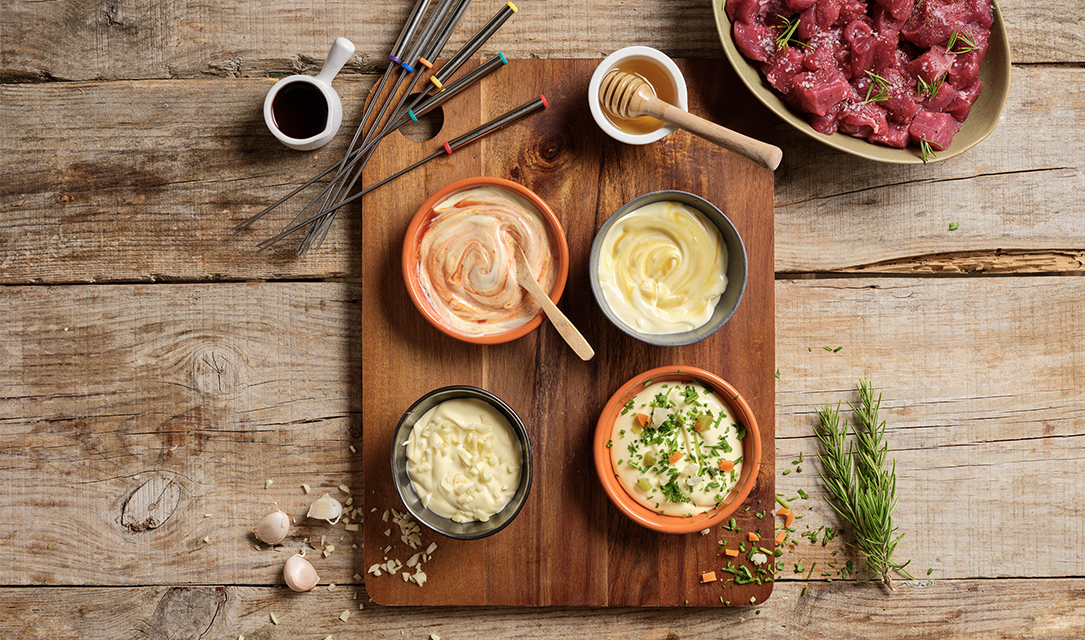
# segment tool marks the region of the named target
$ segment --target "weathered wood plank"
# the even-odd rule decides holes
[[[0,569],[9,585],[277,584],[287,551],[255,551],[249,528],[277,503],[291,515],[302,516],[313,497],[345,483],[356,495],[361,490],[360,316],[357,284],[221,284],[211,285],[151,285],[0,288],[0,305],[8,309],[0,340]],[[870,376],[885,394],[884,411],[899,477],[898,524],[906,535],[898,551],[922,577],[929,567],[941,578],[1085,576],[1085,551],[1072,542],[1083,538],[1079,472],[1085,453],[1085,320],[1080,313],[1085,278],[1031,277],[1027,278],[806,280],[777,282],[777,469],[804,455],[804,472],[777,476],[777,491],[791,498],[802,487],[811,499],[795,501],[800,532],[840,524],[822,499],[812,431],[815,406],[854,398],[849,389],[860,376]],[[286,548],[302,548],[304,537],[328,536],[337,549],[328,559],[311,552],[323,581],[343,584],[364,571],[359,534],[300,520]],[[126,500],[155,478],[176,484],[177,505],[159,526],[135,532],[121,522]],[[847,552],[839,536],[825,547],[805,540],[783,559],[792,578],[794,563],[826,565]],[[311,484],[314,494],[302,495],[302,483]]]
[[[340,215],[321,251],[298,260],[288,244],[264,255],[253,252],[254,244],[279,230],[302,203],[292,201],[247,232],[235,235],[230,228],[340,158],[350,138],[346,132],[325,148],[309,154],[293,152],[278,144],[265,129],[259,109],[271,79],[0,85],[0,147],[9,149],[0,176],[0,278],[4,283],[307,278],[360,276],[361,226],[354,208]],[[831,152],[811,139],[777,126],[785,158],[776,178],[776,271],[788,273],[839,270],[886,272],[1039,271],[1080,271],[1085,241],[1085,69],[1016,68],[1009,106],[1000,127],[974,151],[945,163],[916,167],[882,165]],[[369,81],[347,80],[338,85],[351,119],[342,131],[353,131]],[[461,134],[463,127],[448,122],[441,139]],[[502,131],[491,142],[500,146]]]
[[[93,637],[103,640],[141,638],[244,638],[248,639],[350,637],[388,639],[441,637],[462,640],[514,637],[526,640],[558,638],[642,639],[756,636],[768,640],[791,640],[796,637],[902,640],[921,638],[952,638],[964,640],[1075,639],[1085,625],[1085,579],[1047,580],[925,580],[904,584],[892,595],[871,584],[782,582],[766,605],[732,609],[690,608],[637,610],[629,609],[510,609],[388,608],[370,602],[362,588],[340,586],[330,593],[323,588],[298,596],[283,595],[282,589],[262,587],[189,587],[0,589],[0,636],[15,638]],[[345,623],[338,618],[347,610],[351,614]]]
[[[145,0],[87,5],[73,0],[42,2],[8,1],[0,18],[0,81],[156,79],[206,77],[264,77],[317,70],[335,36],[349,37],[359,50],[348,67],[348,72],[370,72],[386,65],[385,59],[413,3],[403,0],[377,0],[361,8],[341,1],[302,3],[290,0],[258,5],[179,2],[164,3]],[[626,0],[601,12],[596,5],[577,2],[554,3],[528,0],[517,5],[522,10],[494,36],[483,51],[491,55],[501,50],[511,58],[599,58],[625,45],[638,44],[654,47],[676,57],[723,57],[709,0],[681,0],[661,3],[650,0]],[[1073,0],[1039,4],[1022,0],[1004,0],[1000,3],[1008,28],[1015,63],[1080,62],[1085,60],[1081,7]],[[473,3],[445,51],[455,51],[504,4],[492,1]]]
[[[325,490],[345,501],[339,485],[360,486],[361,419],[355,382],[361,371],[357,285],[88,286],[5,289],[0,292],[7,319],[0,333],[0,485],[0,562],[7,584],[277,583],[284,560],[305,538],[326,536],[340,551],[314,561],[320,572],[341,581],[355,574],[351,549],[356,534],[303,519],[309,504]],[[257,551],[249,528],[277,505],[298,521],[283,549]],[[314,493],[305,496],[300,485],[309,483]]]

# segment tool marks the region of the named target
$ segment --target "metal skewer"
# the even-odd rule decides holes
[[[456,3],[431,42],[423,41],[418,59],[420,64],[432,69],[431,60],[435,59],[443,49],[468,8],[472,0],[452,0]],[[334,196],[325,199],[320,211],[329,213],[328,218],[320,223],[315,223],[303,240],[298,252],[300,256],[314,246],[318,249],[326,236],[334,219],[334,213],[326,209],[329,200],[334,201],[347,194],[360,177],[362,169],[358,168],[345,189],[339,189]],[[415,76],[411,89],[403,93],[395,108],[391,111],[386,124],[392,121],[421,79],[421,74]],[[376,128],[381,116],[378,116],[362,144],[368,142]],[[399,87],[397,82],[397,88],[390,96],[394,96]]]
[[[334,211],[362,197],[370,192],[444,154],[450,155],[455,151],[476,141],[495,131],[524,117],[540,109],[548,106],[545,96],[541,96],[459,137],[445,143],[442,148],[425,158],[346,199],[336,204],[330,211]],[[318,221],[328,214],[321,212],[310,218],[289,226],[277,235],[258,244],[258,250],[263,250],[295,232]]]
[[[445,91],[445,83],[482,47],[511,16],[518,12],[518,8],[510,0],[437,72],[429,77],[433,86],[428,89],[439,94]],[[342,194],[347,194],[359,180],[364,169],[380,141],[404,124],[408,117],[417,121],[414,110],[422,102],[433,97],[428,91],[423,91],[417,96],[409,107],[404,108],[403,104],[411,92],[405,94],[379,134],[367,146],[368,152],[359,165],[353,169],[353,177]],[[314,244],[317,249],[327,234],[338,208],[329,211],[326,199],[321,211],[328,214],[327,218],[319,222],[320,240]],[[433,46],[434,55],[441,50],[453,30],[447,27]],[[304,251],[310,249],[310,233],[300,248]],[[502,62],[507,64],[507,60],[499,52]],[[466,8],[470,0],[463,2],[462,8]]]

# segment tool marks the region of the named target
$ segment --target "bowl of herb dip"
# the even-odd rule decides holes
[[[600,480],[611,502],[632,521],[658,532],[679,534],[697,532],[724,521],[740,507],[756,483],[761,455],[761,439],[755,416],[739,392],[719,376],[692,366],[667,366],[648,371],[629,380],[613,395],[601,413],[593,440],[594,463]]]

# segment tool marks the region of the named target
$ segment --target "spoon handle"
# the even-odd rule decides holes
[[[782,159],[782,150],[777,147],[749,137],[684,111],[657,98],[652,98],[646,105],[650,114],[668,123],[672,124],[752,160],[761,166],[773,171],[778,167]]]
[[[582,360],[588,361],[595,355],[594,351],[587,341],[567,317],[563,314],[539,285],[531,273],[526,257],[521,248],[516,246],[517,260],[516,278],[518,283],[532,296],[541,307],[557,331],[567,343]]]

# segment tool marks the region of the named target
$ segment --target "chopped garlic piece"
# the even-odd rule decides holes
[[[349,447],[352,453],[357,453],[357,452],[356,448],[352,445],[349,446],[351,447]]]
[[[205,543],[210,543],[210,538],[208,535],[201,540]]]
[[[350,523],[351,524],[346,524],[344,528],[345,528],[346,531],[359,531],[359,526],[358,524]]]
[[[267,489],[271,487],[274,481],[270,479],[266,479],[265,482],[265,489]]]
[[[335,583],[329,583],[328,587],[327,585],[327,589],[328,591],[332,591],[334,590],[336,586]]]
[[[339,617],[340,621],[346,622],[349,618],[351,614],[349,610],[344,610],[340,616]]]
[[[349,494],[351,493],[350,488],[346,485],[339,485],[339,489],[344,493]]]
[[[761,566],[767,562],[767,556],[763,553],[758,552],[753,554],[750,558],[754,565]]]
[[[312,491],[310,486],[306,484],[302,484],[301,487],[304,493],[304,494],[308,494]]]
[[[706,528],[700,531],[700,532],[702,536],[708,535],[710,532],[711,531],[710,528]]]
[[[274,613],[270,613],[270,619],[273,624],[278,625],[279,623],[278,619]]]

